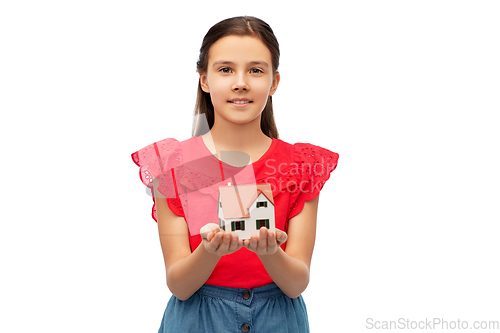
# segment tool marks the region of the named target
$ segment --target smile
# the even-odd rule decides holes
[[[252,101],[228,101],[229,103],[240,104],[245,104],[252,103]]]

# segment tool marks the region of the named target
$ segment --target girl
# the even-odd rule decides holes
[[[159,332],[309,332],[306,308],[301,295],[309,283],[309,271],[314,244],[319,192],[337,164],[338,154],[314,145],[302,143],[290,144],[278,139],[278,132],[274,120],[271,96],[276,92],[281,77],[278,72],[279,58],[279,45],[271,28],[260,19],[245,16],[226,19],[213,26],[203,40],[197,67],[199,84],[192,138],[180,142],[174,139],[166,139],[148,146],[132,154],[133,161],[140,167],[141,180],[153,191],[153,218],[157,221],[166,270],[166,282],[173,295],[166,308]],[[240,239],[235,232],[222,230],[216,223],[219,217],[218,188],[229,184],[232,180],[233,185],[268,183],[272,190],[276,229],[270,231],[264,226],[248,239]]]

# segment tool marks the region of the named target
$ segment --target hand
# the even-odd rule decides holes
[[[202,240],[203,245],[208,252],[216,255],[221,256],[232,253],[240,249],[243,245],[243,240],[239,239],[238,235],[227,232],[222,231],[217,224],[213,223],[209,223],[200,229],[200,233]]]
[[[268,230],[266,227],[262,227],[259,231],[259,235],[252,235],[251,238],[243,241],[243,245],[249,250],[256,253],[258,255],[267,255],[276,253],[282,243],[283,244],[287,239],[287,235],[285,232],[278,229],[275,231]]]

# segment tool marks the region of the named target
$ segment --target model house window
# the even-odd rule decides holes
[[[256,225],[257,229],[260,229],[261,227],[265,227],[269,229],[269,219],[257,219],[256,221]]]
[[[219,219],[219,227],[223,229],[225,232],[225,221],[220,218]]]
[[[245,222],[244,220],[241,220],[237,221],[232,221],[231,223],[231,227],[232,231],[239,230],[244,231],[245,229]]]
[[[263,207],[267,207],[267,202],[257,202],[256,204],[256,208]]]

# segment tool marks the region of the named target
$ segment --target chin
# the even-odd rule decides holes
[[[243,125],[249,123],[259,120],[260,122],[260,116],[262,112],[256,112],[253,110],[245,110],[223,109],[222,112],[215,111],[215,116],[223,118],[225,121],[239,125]]]
[[[243,125],[251,123],[255,121],[260,121],[260,117],[258,115],[257,117],[249,119],[240,119],[242,118],[234,119],[226,119],[229,121],[237,125]]]
[[[226,120],[228,122],[232,123],[236,125],[243,125],[251,123],[255,121],[259,121],[260,123],[260,113],[255,116],[251,117],[246,116],[242,117],[228,116],[228,117],[221,115],[220,116]]]

